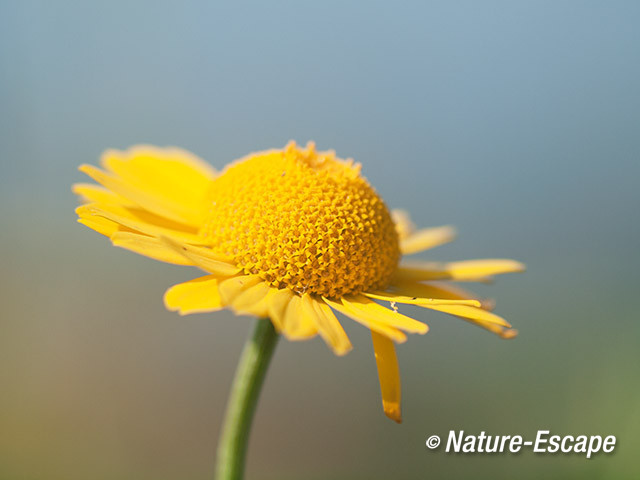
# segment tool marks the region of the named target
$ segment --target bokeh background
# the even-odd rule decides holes
[[[442,260],[490,257],[516,258],[528,264],[527,274],[507,276],[477,290],[498,299],[498,311],[520,330],[519,338],[506,342],[464,322],[435,312],[406,310],[431,324],[429,335],[411,338],[399,349],[404,389],[404,423],[399,426],[383,417],[369,332],[346,322],[356,350],[337,359],[320,341],[280,344],[266,382],[250,444],[247,479],[530,478],[639,479],[640,409],[638,296],[640,176],[640,3],[631,1],[447,2],[92,2],[0,1],[0,285],[0,478],[4,480],[211,479],[218,432],[235,365],[252,320],[225,313],[180,317],[164,310],[161,299],[166,287],[195,276],[196,270],[161,264],[110,246],[109,241],[75,222],[70,184],[84,179],[75,169],[81,163],[96,163],[103,149],[145,143],[186,147],[219,167],[251,151],[311,140],[363,163],[363,172],[391,206],[408,208],[419,225],[456,224],[460,240],[423,257]],[[425,449],[425,438],[451,429],[533,437],[539,428],[559,434],[617,435],[616,453],[587,460],[579,455],[453,455]]]

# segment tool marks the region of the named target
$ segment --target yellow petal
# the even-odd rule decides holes
[[[343,298],[340,302],[331,300],[325,297],[322,297],[327,305],[368,328],[388,337],[393,340],[399,343],[406,341],[407,337],[403,332],[385,322],[381,322],[377,318],[357,309],[352,308],[348,302],[345,302]]]
[[[263,282],[262,279],[256,275],[240,275],[220,281],[218,288],[220,296],[224,305],[232,305],[234,301],[244,292],[251,287]]]
[[[401,422],[401,389],[399,368],[394,344],[390,339],[385,336],[372,331],[372,338],[381,391],[383,407],[386,416],[400,424]]]
[[[511,328],[505,328],[495,324],[486,322],[476,321],[471,321],[476,325],[489,331],[499,336],[504,339],[511,339],[515,338],[518,334],[518,330]]]
[[[178,253],[156,238],[131,232],[116,232],[110,237],[113,245],[124,248],[139,254],[164,262],[181,265],[194,265],[191,261],[184,256]]]
[[[372,292],[364,292],[363,295],[372,298],[385,301],[422,306],[433,305],[466,305],[479,307],[482,305],[479,301],[471,299],[458,300],[437,298],[426,298],[413,296],[413,297],[401,295],[390,292],[381,292],[376,291]]]
[[[403,254],[407,255],[416,253],[433,248],[452,241],[455,237],[456,233],[454,228],[450,226],[442,226],[440,227],[423,229],[413,233],[408,236],[400,242],[400,249]]]
[[[111,237],[112,235],[120,230],[120,225],[115,222],[109,220],[105,218],[96,216],[89,216],[85,217],[79,217],[78,222],[90,228],[99,233],[108,237]]]
[[[205,200],[206,194],[211,182],[217,175],[213,168],[194,154],[178,148],[160,148],[148,146],[136,146],[125,152],[110,150],[104,153],[101,159],[102,165],[115,174],[125,183],[154,198],[154,202],[169,212],[168,217],[188,222],[193,225],[201,224],[206,213]]]
[[[511,339],[515,338],[518,334],[518,331],[514,329],[504,329],[500,332],[498,332],[498,334],[501,338],[506,339]]]
[[[315,312],[312,308],[304,308],[302,298],[298,295],[294,294],[291,298],[284,313],[283,335],[290,340],[302,340],[310,338],[316,335],[317,331],[316,325],[314,320]]]
[[[106,218],[123,226],[129,229],[153,236],[158,236],[163,235],[178,239],[178,240],[195,244],[201,244],[202,240],[197,234],[195,230],[185,226],[163,218],[140,209],[125,208],[114,204],[97,204],[93,203],[83,205],[77,208],[76,212],[81,218],[85,217],[98,216]]]
[[[263,318],[268,316],[268,307],[269,295],[275,290],[263,281],[247,288],[236,296],[231,303],[231,307],[238,313],[259,316],[257,317]]]
[[[500,274],[523,272],[526,267],[520,262],[509,259],[482,259],[480,260],[475,260],[452,262],[447,264],[447,270],[453,274],[454,280],[460,278],[482,278],[489,277]]]
[[[362,295],[351,295],[343,297],[343,304],[353,310],[379,322],[410,333],[415,333],[424,334],[429,330],[427,325],[397,312],[384,307]]]
[[[135,204],[107,189],[94,184],[84,183],[77,183],[72,186],[72,190],[76,195],[80,196],[84,203],[116,204],[129,207],[135,206]]]
[[[278,332],[282,332],[284,327],[286,310],[289,303],[294,296],[293,292],[286,288],[276,290],[268,297],[268,312],[274,326]]]
[[[423,307],[460,317],[476,325],[486,329],[504,338],[512,338],[516,336],[517,331],[509,328],[511,326],[504,319],[487,311],[491,309],[493,303],[485,300],[481,302],[481,310],[477,308],[468,306],[468,308],[447,308],[447,306],[439,306],[418,305]],[[432,283],[424,284],[408,281],[393,285],[393,287],[400,293],[419,296],[432,296],[445,297],[462,299],[472,297],[474,295],[455,286],[442,283]]]
[[[240,272],[239,268],[229,262],[229,258],[215,253],[208,248],[179,243],[172,239],[167,237],[160,237],[159,240],[173,250],[182,255],[189,260],[195,265],[213,274],[220,276],[227,277],[232,276]]]
[[[104,153],[101,159],[101,164],[128,185],[154,198],[156,203],[169,212],[169,217],[196,225],[202,223],[204,212],[204,200],[211,181],[216,177],[216,172],[210,165],[191,153],[178,148],[160,148],[149,146],[135,146],[124,152],[109,150]]]
[[[474,260],[445,263],[432,263],[410,264],[400,266],[397,271],[394,280],[399,281],[413,280],[414,281],[422,281],[446,279],[457,281],[485,281],[490,280],[493,275],[525,271],[525,266],[521,263],[513,260],[505,259],[485,259],[481,260]]]
[[[197,227],[202,224],[205,214],[205,201],[206,191],[200,192],[201,196],[198,205],[189,205],[185,202],[175,203],[180,200],[168,198],[169,192],[162,196],[158,192],[148,191],[126,182],[117,176],[104,172],[92,165],[80,165],[79,170],[86,174],[108,189],[141,207],[159,216],[181,223]]]
[[[442,305],[438,306],[424,305],[420,305],[421,307],[443,312],[452,315],[477,323],[479,322],[484,323],[493,324],[504,327],[512,327],[509,323],[501,317],[495,314],[477,307],[461,305]]]
[[[395,282],[391,287],[393,291],[399,294],[411,297],[432,298],[459,300],[464,300],[471,299],[480,303],[480,307],[486,310],[491,310],[495,304],[492,300],[478,298],[478,296],[461,288],[456,285],[439,282],[420,283],[413,281],[402,281],[400,282]]]
[[[342,326],[333,313],[330,307],[322,301],[319,301],[306,294],[302,298],[304,307],[309,308],[309,304],[314,309],[316,314],[314,318],[318,332],[324,340],[332,349],[334,353],[341,356],[349,352],[353,348]]]
[[[415,226],[411,220],[409,213],[407,211],[399,209],[395,209],[391,211],[392,219],[395,225],[396,231],[398,235],[399,240],[402,241],[411,235],[415,230]]]
[[[180,315],[195,313],[209,312],[220,310],[223,306],[218,291],[218,283],[215,276],[210,275],[194,279],[187,282],[175,285],[167,290],[164,296],[164,302],[167,309],[173,311],[177,310]]]

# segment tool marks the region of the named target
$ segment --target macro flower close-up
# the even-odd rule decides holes
[[[406,2],[136,2],[1,1],[0,213],[2,224],[0,259],[0,480],[415,480],[427,478],[490,480],[640,480],[640,383],[636,380],[640,327],[635,297],[637,287],[640,190],[640,70],[638,33],[640,2]]]
[[[277,332],[290,340],[305,340],[319,335],[336,355],[344,355],[353,348],[336,313],[361,324],[371,331],[385,415],[397,422],[401,422],[401,389],[395,344],[405,342],[409,333],[425,334],[429,329],[423,318],[412,318],[398,311],[402,304],[412,305],[462,318],[506,339],[517,335],[506,320],[491,312],[494,303],[473,294],[450,282],[487,282],[498,274],[523,271],[522,263],[505,259],[470,260],[447,263],[404,261],[404,257],[448,243],[455,237],[452,226],[416,229],[405,211],[391,211],[363,176],[360,164],[338,158],[333,151],[317,151],[311,142],[304,149],[291,142],[284,148],[253,153],[217,171],[194,155],[180,149],[138,146],[125,151],[108,150],[101,159],[102,169],[83,164],[79,169],[101,185],[78,183],[73,188],[84,204],[77,208],[79,222],[110,238],[113,244],[163,262],[200,267],[206,275],[170,287],[163,296],[166,307],[183,315],[227,309],[269,320]]]

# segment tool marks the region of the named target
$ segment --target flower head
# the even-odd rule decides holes
[[[316,152],[312,144],[304,151],[291,142],[284,151],[274,151],[253,155],[230,166],[211,183],[206,196],[207,218],[199,232],[213,251],[228,256],[247,275],[257,275],[274,288],[287,288],[298,294],[307,293],[335,298],[386,286],[396,269],[400,255],[397,235],[391,216],[382,200],[360,174],[360,166],[337,159],[332,152]]]
[[[461,317],[507,339],[517,334],[504,319],[490,312],[491,304],[445,281],[485,281],[497,274],[524,270],[521,263],[510,260],[481,260],[447,263],[399,264],[401,254],[412,254],[452,241],[454,234],[451,226],[416,230],[405,212],[391,212],[360,172],[360,164],[337,158],[332,151],[318,152],[311,143],[304,150],[292,142],[283,149],[258,152],[232,163],[219,173],[190,153],[174,148],[135,147],[125,152],[107,151],[101,161],[105,171],[85,164],[79,168],[101,185],[76,184],[73,189],[85,202],[77,210],[79,222],[109,237],[113,244],[164,262],[201,267],[208,275],[171,287],[164,296],[166,308],[186,314],[230,308],[237,313],[269,317],[277,330],[290,340],[307,339],[319,334],[338,356],[349,352],[351,344],[334,312],[339,312],[371,329],[385,413],[400,422],[400,381],[394,343],[405,342],[407,333],[427,333],[428,325],[399,313],[396,304],[411,304]],[[390,309],[380,302],[390,302]]]

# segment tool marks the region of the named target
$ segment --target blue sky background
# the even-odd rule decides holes
[[[167,286],[194,276],[196,271],[159,264],[109,246],[107,241],[75,222],[70,184],[83,178],[75,169],[80,163],[95,163],[103,149],[145,143],[186,147],[218,167],[249,152],[309,140],[363,163],[363,171],[390,206],[409,209],[418,225],[456,224],[461,235],[455,244],[436,250],[429,258],[513,257],[528,263],[529,271],[478,289],[498,299],[498,310],[521,331],[517,340],[505,342],[460,321],[422,311],[409,311],[430,324],[431,332],[400,347],[406,421],[400,428],[381,416],[373,356],[366,331],[349,325],[356,349],[346,358],[335,359],[320,341],[280,344],[257,416],[249,460],[249,478],[407,478],[476,476],[482,478],[637,478],[640,422],[637,352],[640,341],[637,310],[640,152],[640,5],[636,2],[239,2],[6,2],[0,3],[0,242],[1,306],[0,479],[210,478],[219,423],[233,370],[250,321],[227,313],[181,318],[163,310],[161,296]],[[424,438],[458,429],[534,436],[536,429],[549,428],[561,434],[616,434],[620,440],[616,453],[587,461],[576,456],[517,455],[458,457],[426,451]]]

